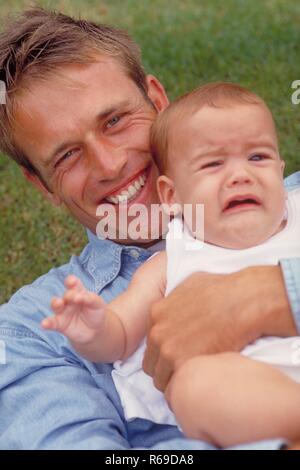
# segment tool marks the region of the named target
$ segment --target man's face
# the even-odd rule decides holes
[[[285,195],[282,178],[283,165],[279,156],[276,133],[271,115],[264,106],[252,105],[241,105],[228,108],[218,108],[206,107],[189,117],[171,132],[168,162],[169,166],[169,175],[175,186],[175,202],[182,204],[204,203],[204,239],[210,243],[229,248],[238,249],[246,248],[261,243],[279,230],[283,218],[285,206]]]
[[[98,206],[105,203],[114,207],[117,215],[127,203],[127,208],[136,203],[143,204],[147,207],[159,202],[155,184],[158,173],[149,152],[149,133],[150,127],[158,112],[168,104],[162,87],[154,77],[148,77],[148,93],[153,105],[145,97],[134,82],[127,76],[119,63],[108,57],[101,56],[98,62],[86,65],[72,65],[60,68],[57,77],[35,83],[23,94],[19,100],[15,115],[17,124],[15,134],[17,142],[40,173],[49,190],[46,189],[37,176],[26,175],[51,201],[57,204],[64,203],[77,220],[95,233],[99,219],[96,215]],[[122,243],[129,243],[131,239],[125,239]]]

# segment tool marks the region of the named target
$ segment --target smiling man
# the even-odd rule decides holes
[[[119,207],[126,203],[127,209],[132,204],[143,204],[148,208],[160,202],[155,188],[158,172],[149,152],[149,129],[158,111],[167,105],[167,98],[161,85],[155,77],[147,76],[143,84],[147,93],[137,87],[136,83],[125,74],[114,57],[95,55],[91,57],[92,63],[85,64],[65,65],[58,68],[57,76],[41,82],[31,83],[29,88],[34,88],[34,93],[26,93],[15,105],[15,119],[19,128],[15,133],[15,143],[29,158],[36,172],[24,169],[25,176],[53,203],[58,205],[64,203],[77,220],[94,233],[99,219],[96,215],[98,205],[112,203],[118,217]]]
[[[156,115],[169,104],[163,87],[155,77],[145,74],[141,66],[138,48],[124,32],[44,10],[28,10],[7,26],[0,36],[0,79],[6,83],[7,100],[0,110],[0,145],[2,150],[20,165],[26,178],[39,189],[50,202],[57,205],[64,204],[77,220],[88,229],[89,242],[79,257],[72,257],[69,263],[53,270],[17,292],[6,305],[1,306],[0,321],[0,339],[6,347],[6,364],[1,365],[0,383],[1,399],[0,449],[45,449],[49,448],[122,449],[141,447],[162,449],[200,449],[209,447],[206,443],[186,440],[175,426],[157,425],[141,419],[126,423],[118,396],[112,382],[110,365],[90,363],[77,355],[66,339],[57,334],[40,330],[40,321],[51,314],[50,305],[51,298],[63,294],[65,277],[71,273],[77,275],[87,288],[101,295],[108,302],[125,289],[136,269],[155,251],[161,249],[162,241],[147,239],[134,241],[129,237],[120,239],[117,229],[115,240],[101,240],[96,237],[96,228],[99,221],[98,208],[107,203],[118,213],[138,203],[150,210],[158,201],[156,186],[157,169],[152,160],[149,148],[149,132]],[[299,311],[299,260],[285,260],[281,266],[250,268],[232,276],[194,275],[176,289],[170,296],[154,306],[144,366],[159,389],[164,390],[174,370],[188,358],[203,353],[238,350],[259,336],[271,334],[281,336],[294,335],[300,326]],[[290,186],[299,184],[299,174],[290,179]],[[278,441],[262,444],[277,449]]]

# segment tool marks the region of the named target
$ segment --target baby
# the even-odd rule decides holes
[[[197,271],[221,273],[230,273],[252,265],[278,264],[280,259],[300,256],[299,222],[300,218],[300,190],[286,194],[283,185],[283,163],[279,154],[276,131],[272,115],[263,100],[253,93],[237,85],[217,83],[203,86],[179,98],[158,116],[151,133],[151,148],[160,173],[157,184],[158,191],[163,207],[178,208],[170,224],[166,242],[166,251],[153,256],[137,270],[127,290],[108,305],[97,294],[87,291],[76,276],[69,276],[65,282],[67,289],[63,297],[53,299],[52,304],[55,316],[45,319],[42,326],[62,333],[69,338],[74,348],[87,359],[96,362],[115,362],[113,376],[127,419],[144,418],[160,423],[178,425],[188,437],[206,440],[223,447],[266,438],[283,437],[293,440],[300,435],[300,363],[292,359],[295,346],[299,345],[299,338],[262,338],[248,346],[240,353],[223,353],[189,359],[180,366],[173,376],[164,395],[155,388],[150,377],[143,373],[142,366],[147,320],[151,305],[166,295],[188,276]],[[204,204],[204,244],[193,225],[197,204]],[[192,204],[192,218],[182,220],[184,204]]]

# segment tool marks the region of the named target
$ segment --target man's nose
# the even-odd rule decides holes
[[[128,159],[126,149],[108,144],[109,145],[100,145],[96,143],[89,149],[90,171],[92,176],[100,181],[112,180],[118,177],[126,164]]]

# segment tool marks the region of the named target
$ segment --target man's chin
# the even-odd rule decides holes
[[[118,232],[115,234],[99,233],[99,230],[97,233],[98,238],[105,239],[115,242],[119,244],[128,245],[137,245],[146,248],[158,242],[163,236],[163,232],[158,229],[153,233],[146,231],[143,233],[139,232],[139,234],[133,233],[124,233]]]
[[[135,207],[135,211],[114,211],[114,207],[110,205],[105,207],[101,206],[102,213],[96,215],[101,217],[97,224],[96,231],[98,238],[111,240],[121,244],[131,244],[145,246],[154,243],[162,237],[167,231],[169,220],[169,216],[166,215],[159,204],[153,204],[150,209],[146,206],[141,205]]]

